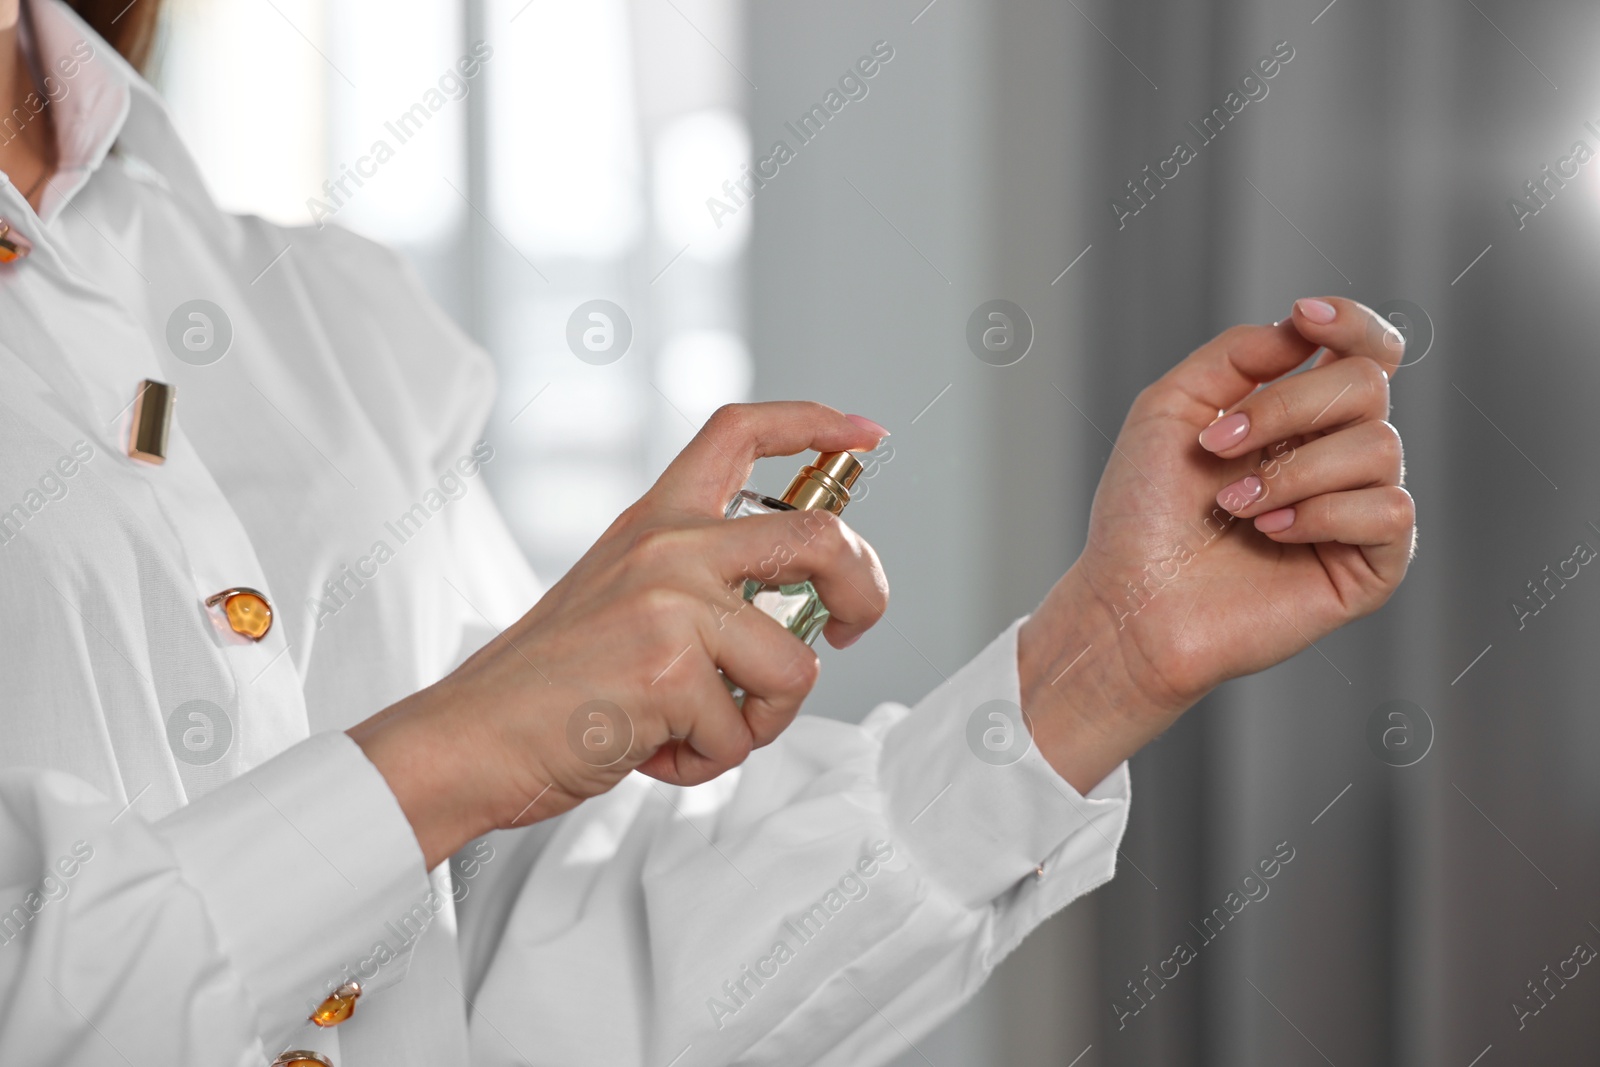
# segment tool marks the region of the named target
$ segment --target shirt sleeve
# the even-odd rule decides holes
[[[0,775],[0,1063],[103,1064],[111,1063],[260,1064],[272,1059],[262,1045],[299,1027],[339,974],[367,963],[387,921],[402,925],[431,891],[414,836],[381,776],[343,733],[316,735],[154,824],[114,805],[80,779],[54,771],[10,770]]]
[[[962,670],[914,707],[883,705],[858,726],[807,715],[738,770],[693,790],[671,788],[634,774],[607,796],[563,818],[520,883],[476,998],[472,1023],[475,1064],[599,1062],[626,1064],[819,1064],[858,1067],[891,1059],[963,1003],[1028,932],[1061,907],[1111,878],[1128,811],[1129,783],[1125,764],[1084,797],[1071,787],[1026,740],[1014,749],[984,744],[985,730],[1005,728],[998,715],[1020,704],[1014,624]],[[605,1003],[586,1006],[575,1024],[570,976],[581,973],[608,991]],[[486,881],[474,906],[492,910],[499,888]]]

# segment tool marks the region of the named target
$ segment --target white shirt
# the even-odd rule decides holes
[[[482,483],[493,376],[487,358],[437,309],[396,255],[339,229],[288,229],[218,211],[153,91],[58,0],[35,2],[36,54],[53,77],[62,164],[37,217],[9,180],[0,185],[0,215],[35,244],[32,256],[0,269],[0,1028],[0,1063],[260,1065],[287,1048],[318,1049],[340,1067],[458,1064],[867,1064],[891,1057],[967,999],[996,964],[1043,918],[1112,876],[1129,801],[1125,766],[1083,798],[1033,749],[1010,767],[980,761],[967,744],[969,718],[988,699],[1019,701],[1014,626],[917,706],[881,705],[859,727],[808,715],[739,770],[688,791],[636,776],[563,817],[477,841],[430,876],[393,794],[343,729],[437,679],[531,605],[539,590]],[[172,383],[179,396],[165,464],[144,464],[126,455],[130,405],[142,379]],[[240,585],[263,592],[276,621],[259,645],[234,636],[203,600]],[[180,359],[188,300],[219,307],[233,334],[225,356],[207,366]],[[366,989],[351,1020],[326,1030],[306,1018],[332,987],[354,975]]]

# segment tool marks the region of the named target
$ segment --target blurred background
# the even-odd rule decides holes
[[[896,591],[888,620],[846,654],[828,652],[810,712],[855,720],[881,700],[916,701],[1034,603],[1080,550],[1091,492],[1123,414],[1138,389],[1230,323],[1280,319],[1298,295],[1345,295],[1384,309],[1411,343],[1394,395],[1421,532],[1418,562],[1392,605],[1279,668],[1221,689],[1135,760],[1133,816],[1115,881],[1055,917],[1006,962],[983,993],[933,1034],[910,1034],[901,1065],[1526,1064],[1600,1060],[1600,970],[1585,964],[1600,944],[1599,581],[1581,562],[1600,547],[1595,438],[1600,119],[1591,64],[1600,48],[1600,9],[1573,0],[1154,0],[875,0],[871,3],[704,0],[177,0],[155,72],[220,201],[285,222],[341,224],[400,247],[501,370],[493,484],[509,520],[547,581],[555,580],[723,401],[812,396],[892,428],[849,519],[880,549]],[[1293,849],[1270,890],[1209,939],[1204,924],[1258,860]],[[1008,300],[1015,341],[999,354],[968,342],[994,300]],[[457,58],[487,47],[480,74],[428,103]],[[793,463],[767,461],[752,482],[780,490]],[[1155,981],[1181,942],[1195,953],[1174,978]],[[935,492],[953,479],[972,490],[961,506]],[[840,82],[867,55],[879,59],[873,77]],[[424,103],[403,144],[389,128]],[[1271,79],[1241,80],[1275,54]],[[1172,177],[1176,142],[1196,150]]]

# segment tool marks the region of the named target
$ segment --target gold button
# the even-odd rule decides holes
[[[240,587],[226,590],[213,595],[205,601],[207,607],[213,608],[221,606],[231,629],[236,633],[256,641],[261,640],[272,627],[273,611],[264,595],[252,589]]]
[[[351,981],[342,985],[317,1008],[309,1017],[311,1022],[320,1027],[332,1027],[338,1025],[351,1017],[362,991],[359,982]]]
[[[12,230],[8,222],[0,219],[0,263],[11,263],[26,257],[32,250],[31,242],[20,234]]]
[[[318,1052],[306,1050],[291,1050],[281,1054],[272,1061],[271,1067],[334,1067],[331,1060]]]
[[[128,455],[134,459],[158,465],[165,461],[176,394],[175,388],[163,382],[146,379],[141,382],[133,405],[128,444]]]

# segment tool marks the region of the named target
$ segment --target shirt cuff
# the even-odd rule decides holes
[[[203,898],[224,949],[255,1001],[265,1033],[300,1022],[343,980],[360,979],[364,995],[403,978],[412,945],[438,909],[415,835],[382,775],[345,733],[332,731],[313,736],[163,819],[155,827],[177,853],[184,878]]]
[[[885,737],[880,771],[895,831],[940,884],[970,908],[986,906],[1026,877],[1058,872],[1051,896],[1073,897],[1111,879],[1129,811],[1129,776],[1124,762],[1085,796],[1064,780],[1034,746],[1021,722],[1017,650],[1018,620],[961,670],[917,704]]]

